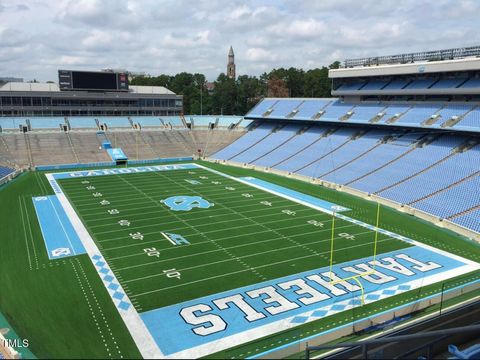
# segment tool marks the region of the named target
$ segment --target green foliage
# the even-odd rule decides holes
[[[281,96],[296,97],[330,97],[331,87],[331,82],[328,77],[328,70],[339,68],[340,62],[336,61],[327,67],[317,68],[306,71],[302,69],[291,67],[287,69],[283,68],[273,69],[268,73],[264,73],[258,77],[246,75],[239,76],[236,80],[228,78],[224,73],[220,74],[214,83],[214,91],[208,92],[206,86],[206,79],[204,75],[197,73],[193,74],[184,72],[171,76],[163,74],[153,77],[136,77],[131,81],[131,85],[163,86],[178,94],[183,96],[183,113],[188,114],[205,114],[244,115],[263,98],[269,94],[276,97],[279,92]],[[285,86],[285,91],[280,91],[279,85]]]

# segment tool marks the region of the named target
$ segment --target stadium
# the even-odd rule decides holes
[[[473,358],[479,354],[480,223],[480,46],[419,53],[345,60],[340,67],[328,71],[332,89],[330,98],[265,97],[243,115],[183,115],[182,97],[161,86],[129,86],[127,73],[60,70],[58,84],[7,82],[0,87],[0,222],[1,226],[0,279],[0,353],[3,358],[391,358],[424,358],[448,352],[457,358]],[[233,62],[229,64],[229,74],[235,79]]]

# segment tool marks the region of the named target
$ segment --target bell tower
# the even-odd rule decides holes
[[[234,54],[232,46],[231,45],[228,54],[227,73],[228,78],[235,79],[236,77],[236,69],[234,59]]]

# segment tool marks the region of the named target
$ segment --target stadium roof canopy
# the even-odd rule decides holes
[[[0,86],[0,91],[8,91],[31,92],[60,92],[58,84],[54,83],[35,83],[13,82],[9,82],[5,84]],[[141,86],[129,85],[129,93],[142,94],[171,95],[175,95],[175,93],[164,87],[158,86]]]
[[[364,66],[345,68],[333,69],[329,70],[329,78],[335,78],[362,77],[375,76],[387,76],[400,75],[417,74],[440,73],[454,72],[473,71],[478,71],[480,68],[480,57],[474,57],[470,58],[436,61],[426,61],[422,62],[389,64],[369,66]]]

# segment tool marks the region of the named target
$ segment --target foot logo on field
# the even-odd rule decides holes
[[[195,208],[207,209],[215,205],[205,200],[199,196],[174,196],[160,201],[174,211],[189,211]]]

